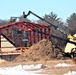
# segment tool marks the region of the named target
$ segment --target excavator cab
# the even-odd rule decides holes
[[[65,50],[64,49],[65,53],[69,53],[73,59],[76,55],[76,45],[68,42],[66,45]],[[76,35],[75,33],[72,37],[72,35],[68,35],[68,37],[67,38],[71,41],[76,43]]]

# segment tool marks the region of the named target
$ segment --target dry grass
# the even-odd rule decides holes
[[[38,73],[42,74],[55,75],[62,75],[66,73],[68,73],[68,71],[76,71],[76,67],[72,66],[66,67],[56,67],[54,66],[60,63],[64,63],[72,65],[75,65],[72,60],[51,60],[49,61],[40,61],[32,62],[34,61],[24,62],[18,62],[12,63],[14,62],[9,62],[1,63],[0,66],[1,67],[13,66],[21,64],[23,65],[27,65],[28,63],[28,65],[35,64],[40,64],[47,65],[47,67],[41,70],[43,71]]]
[[[69,72],[70,71],[76,71],[76,67],[72,66],[64,67],[55,67],[55,65],[57,65],[59,63],[64,63],[68,64],[75,65],[71,60],[52,60],[54,61],[50,61],[46,62],[46,65],[48,65],[48,68],[44,69],[41,73],[43,74],[54,75],[62,75]]]

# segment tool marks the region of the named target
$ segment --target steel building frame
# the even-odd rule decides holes
[[[4,35],[6,39],[10,42],[15,46],[17,47],[13,42],[13,40],[9,39],[9,36],[5,36],[7,35],[3,34],[4,30],[7,30],[8,35],[10,32],[11,30],[12,32],[13,27],[18,27],[16,28],[20,31],[24,31],[29,33],[30,34],[25,37],[24,36],[22,37],[13,37],[16,38],[26,38],[24,39],[28,38],[28,40],[29,46],[33,45],[33,44],[38,42],[43,39],[47,39],[50,40],[51,32],[51,26],[40,24],[38,24],[30,22],[22,21],[18,21],[20,22],[15,22],[3,25],[4,26],[0,26],[0,49],[1,47],[1,35]],[[20,41],[19,39],[18,41]]]

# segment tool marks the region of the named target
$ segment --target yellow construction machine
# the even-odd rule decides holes
[[[66,43],[68,44],[66,44],[64,52],[67,53],[68,53],[72,56],[70,57],[73,58],[76,56],[76,44],[75,44],[68,42]],[[71,41],[75,43],[76,43],[76,35],[75,33],[72,37],[72,35],[68,35],[67,38]]]

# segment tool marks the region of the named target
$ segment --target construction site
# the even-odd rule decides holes
[[[50,25],[47,25],[39,24],[35,23],[26,21],[16,21],[17,18],[20,18],[18,17],[11,17],[10,23],[0,26],[0,60],[4,60],[3,61],[0,66],[4,67],[5,66],[11,66],[9,65],[13,66],[17,64],[17,63],[20,64],[20,63],[25,64],[36,64],[40,63],[44,65],[42,65],[43,70],[44,69],[47,68],[44,64],[47,64],[50,66],[51,64],[55,65],[56,63],[57,65],[58,61],[62,63],[63,62],[71,64],[76,64],[76,43],[75,38],[73,41],[69,41],[74,38],[75,34],[74,36],[68,35],[68,38],[70,38],[70,40],[65,39],[58,37],[54,35],[53,36],[51,31],[53,26],[56,30],[57,30],[64,34],[66,34],[65,32],[60,29],[56,26],[52,24],[48,21],[42,18],[36,14],[31,11],[29,11],[28,14],[25,14],[23,11],[23,16],[24,20],[28,15],[29,17],[29,14],[32,14],[37,17],[43,21],[44,21]],[[66,47],[64,49],[60,49],[59,47],[54,45],[51,41],[51,37],[52,37],[66,41],[67,43]],[[45,72],[41,72],[43,73],[43,75],[47,74],[45,75],[49,75],[51,74],[50,72],[52,71],[48,70],[45,74]],[[58,69],[57,72],[57,74],[51,73],[54,75],[63,75],[63,73],[61,74],[58,73]],[[71,67],[71,69],[76,71],[76,68]],[[54,62],[55,64],[53,64],[53,60]],[[53,69],[56,70],[56,68]],[[66,70],[69,71],[69,70],[70,69]]]

